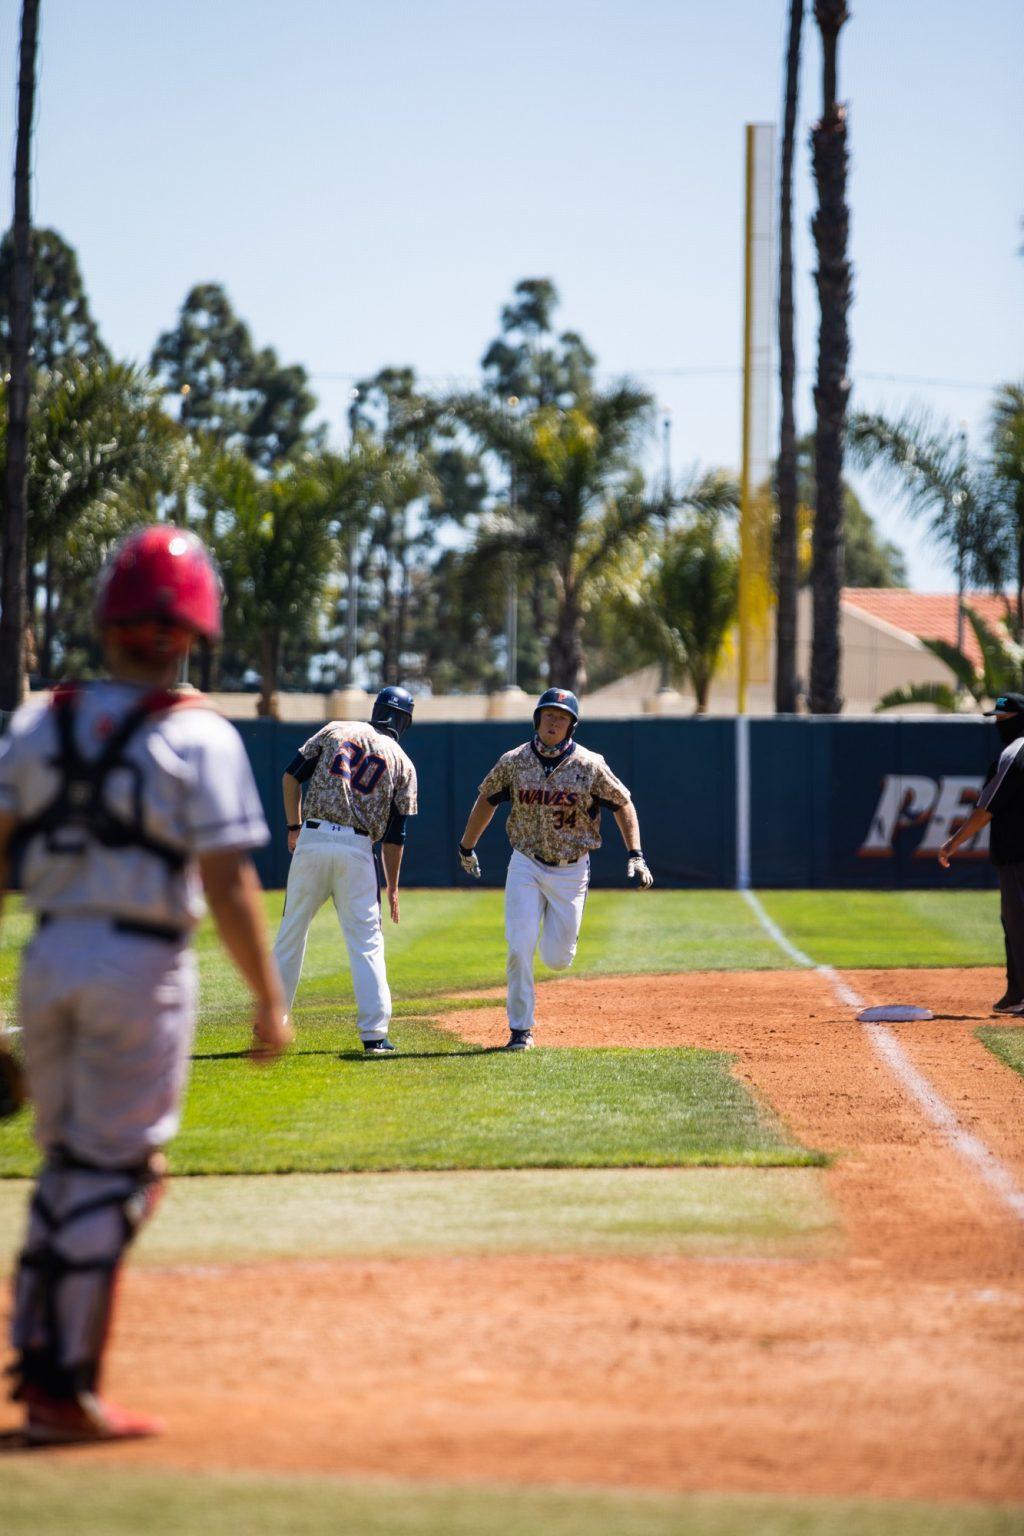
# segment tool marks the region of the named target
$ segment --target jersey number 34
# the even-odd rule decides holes
[[[354,741],[348,740],[343,742],[330,767],[330,772],[351,783],[352,788],[364,794],[369,794],[374,788],[387,767],[385,760],[375,754],[368,754]]]

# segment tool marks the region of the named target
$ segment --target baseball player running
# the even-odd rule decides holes
[[[613,775],[603,757],[580,746],[574,736],[580,709],[574,693],[553,687],[541,695],[533,715],[535,731],[532,740],[503,755],[481,784],[458,850],[463,870],[478,879],[481,872],[475,846],[501,803],[510,802],[507,832],[513,849],[506,880],[505,919],[507,945],[507,1009],[511,1033],[505,1049],[516,1051],[533,1048],[535,997],[533,959],[539,936],[541,958],[550,969],[568,969],[575,955],[590,877],[589,852],[601,846],[600,818],[603,807],[612,810],[628,853],[627,877],[646,890],[654,881],[641,850],[637,816],[627,788]]]
[[[392,1004],[386,973],[380,910],[380,888],[373,848],[379,842],[391,919],[397,925],[400,920],[398,887],[408,816],[417,813],[416,770],[398,742],[412,721],[414,699],[405,689],[391,686],[378,692],[369,722],[333,721],[308,740],[285,770],[282,785],[291,859],[283,918],[274,949],[290,1010],[297,990],[310,924],[327,899],[332,898],[347,950],[357,1005],[357,1026],[366,1056],[383,1056],[396,1050],[388,1035]]]
[[[246,755],[234,727],[174,684],[194,634],[213,639],[220,629],[220,597],[216,574],[198,538],[172,526],[152,526],[122,543],[99,586],[96,610],[108,676],[94,685],[60,687],[49,702],[30,701],[17,711],[0,748],[0,890],[17,862],[25,901],[39,924],[23,956],[19,990],[24,1053],[37,1139],[44,1155],[14,1282],[12,1396],[26,1407],[25,1434],[35,1444],[136,1438],[159,1432],[158,1422],[105,1402],[98,1394],[117,1278],[127,1247],[158,1201],[166,1166],[161,1149],[177,1129],[194,1025],[197,973],[188,940],[203,911],[201,884],[224,943],[253,994],[253,1055],[276,1056],[289,1041],[284,998],[265,938],[259,884],[248,852],[269,836]]]

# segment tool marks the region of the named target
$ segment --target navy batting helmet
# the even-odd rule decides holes
[[[411,724],[414,708],[414,699],[408,691],[398,686],[386,686],[380,690],[375,700],[371,713],[371,723],[399,740]]]
[[[571,715],[572,723],[569,734],[571,737],[579,720],[579,703],[576,695],[567,690],[553,687],[545,691],[537,701],[533,717],[535,730],[538,726],[540,713],[544,708],[557,708]]]

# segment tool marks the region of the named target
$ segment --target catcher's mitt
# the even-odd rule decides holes
[[[13,1116],[23,1107],[27,1100],[26,1082],[23,1066],[8,1045],[0,1038],[0,1122]]]

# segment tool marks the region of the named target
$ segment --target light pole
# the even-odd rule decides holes
[[[505,687],[509,690],[517,690],[518,611],[518,588],[513,557],[510,553],[506,595],[506,672]],[[510,455],[509,468],[509,510],[511,529],[515,531],[517,514],[515,464],[514,456]],[[519,397],[512,395],[507,398],[506,404],[511,417],[519,404]]]
[[[346,689],[354,688],[354,674],[356,658],[356,644],[358,613],[358,545],[356,523],[354,519],[349,531],[346,616],[346,662],[345,673]],[[358,387],[350,390],[350,401],[348,416],[350,454],[355,443],[357,428],[357,410],[360,394]]]
[[[962,654],[965,628],[963,607],[965,592],[966,537],[966,491],[968,442],[967,437],[967,423],[963,419],[960,423],[959,438],[960,456],[958,468],[958,486],[951,497],[956,511],[957,565],[957,592],[956,647]]]
[[[664,506],[663,523],[662,559],[667,555],[670,535],[670,523],[672,507],[672,481],[671,450],[672,408],[666,405],[663,409],[662,428],[662,494]],[[659,694],[667,694],[673,692],[670,679],[670,666],[667,659],[663,659],[660,666]]]

